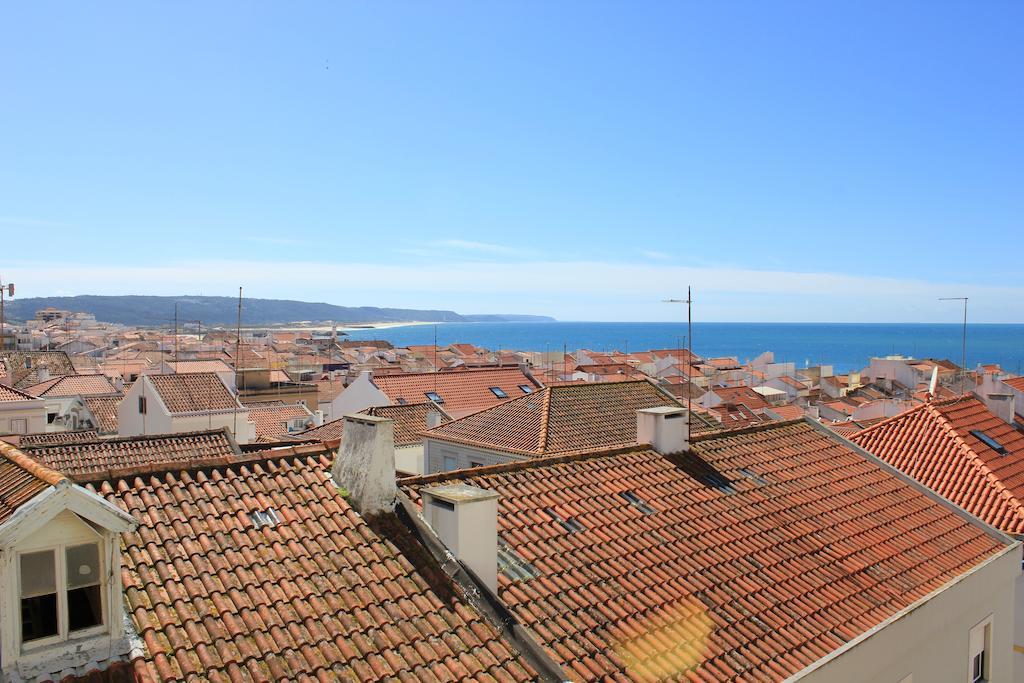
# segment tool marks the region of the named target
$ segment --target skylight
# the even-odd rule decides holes
[[[987,446],[999,454],[1006,454],[1006,449],[1002,444],[980,430],[972,430],[970,433],[981,441]]]
[[[657,511],[632,491],[625,491],[618,494],[642,513],[646,515],[652,514]]]
[[[263,527],[275,527],[281,521],[279,515],[273,507],[266,510],[257,510],[251,511],[248,515],[257,530]]]
[[[498,570],[503,573],[511,580],[527,580],[535,578],[539,576],[539,571],[531,564],[518,555],[513,549],[506,544],[503,540],[499,539],[497,556],[498,566]]]
[[[499,387],[489,387],[490,391],[498,398],[503,399],[508,397],[507,393]]]
[[[431,401],[438,404],[443,404],[444,400],[435,392],[425,392],[425,396]]]
[[[555,511],[549,507],[545,507],[544,510],[551,518],[557,522],[564,528],[571,533],[577,533],[583,530],[585,528],[573,518],[563,518]]]
[[[524,385],[526,384],[522,385],[518,385],[518,387],[524,394],[528,394],[533,393],[533,388],[529,385]]]

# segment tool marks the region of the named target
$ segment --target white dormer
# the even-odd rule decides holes
[[[55,472],[39,465],[7,444],[0,444],[0,467],[20,467],[22,477],[35,477],[42,489],[14,510],[0,525],[0,678],[13,681],[51,678],[63,673],[83,674],[126,658],[132,647],[126,632],[121,577],[120,534],[135,528],[135,520],[119,508]]]

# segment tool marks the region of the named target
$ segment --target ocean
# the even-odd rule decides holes
[[[962,326],[957,324],[723,323],[702,323],[693,324],[694,352],[704,356],[736,356],[744,362],[770,349],[778,362],[795,362],[798,367],[830,363],[839,373],[866,367],[871,357],[895,354],[949,359],[960,364]],[[635,351],[686,346],[686,323],[540,322],[525,323],[446,323],[351,331],[349,339],[384,339],[397,346],[433,343],[436,332],[437,344],[468,343],[491,349],[509,349],[537,351],[584,348],[599,351]],[[967,365],[972,368],[979,363],[997,363],[1010,372],[1019,373],[1024,367],[1024,324],[969,324],[967,334]]]

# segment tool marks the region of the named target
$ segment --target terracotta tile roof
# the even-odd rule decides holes
[[[56,377],[35,385],[25,388],[26,392],[41,398],[56,397],[87,396],[120,396],[120,392],[105,375],[99,374],[92,375],[71,375]]]
[[[748,407],[743,404],[723,403],[708,410],[708,413],[720,422],[723,429],[728,430],[732,430],[739,429],[759,424],[767,420],[756,414]]]
[[[411,373],[373,377],[373,383],[388,396],[392,403],[420,403],[427,399],[427,392],[436,392],[442,398],[445,411],[454,418],[492,406],[507,400],[496,396],[489,387],[497,387],[511,399],[525,394],[518,386],[525,385],[535,389],[539,388],[517,367],[492,369],[451,371],[432,373]]]
[[[441,424],[450,422],[451,418],[442,407],[429,402],[414,404],[372,407],[360,412],[366,414],[393,420],[394,424],[394,442],[396,446],[408,446],[421,443],[422,439],[419,433],[427,427],[427,414],[432,411],[439,413]]]
[[[118,407],[123,397],[118,396],[104,397],[87,397],[83,399],[85,404],[97,422],[96,426],[99,431],[105,434],[116,434],[118,431]]]
[[[176,373],[210,372],[229,373],[234,372],[233,368],[222,360],[218,359],[200,359],[196,360],[168,361],[167,365],[172,368]]]
[[[64,351],[34,351],[30,352],[14,351],[0,351],[0,363],[6,368],[6,373],[12,380],[11,385],[18,389],[24,389],[40,382],[40,373],[45,368],[48,376],[74,375],[75,371],[71,361]]]
[[[803,417],[804,413],[803,409],[799,406],[795,405],[783,405],[779,406],[772,406],[765,411],[770,414],[774,419],[783,421],[788,420],[799,419]]]
[[[10,444],[0,440],[0,523],[7,521],[17,509],[45,490],[50,486],[55,485],[66,477],[40,464]]]
[[[499,492],[499,541],[531,568],[534,578],[499,573],[499,596],[555,660],[580,680],[688,680],[693,681],[784,680],[1009,546],[915,484],[803,420],[699,437],[690,453],[668,457],[644,448],[571,456],[559,456],[406,480],[401,485],[416,497],[421,486],[457,481]]]
[[[1003,382],[1015,390],[1024,392],[1024,376],[1019,376],[1002,380]]]
[[[473,607],[394,515],[379,515],[370,524],[351,508],[328,477],[333,452],[325,444],[295,446],[287,456],[259,453],[244,462],[120,479],[95,485],[101,494],[140,521],[136,531],[123,534],[125,607],[146,647],[145,659],[135,663],[140,680],[185,680],[532,681],[537,676]],[[256,525],[253,513],[265,515],[269,524]]]
[[[424,436],[445,441],[467,444],[522,455],[536,456],[636,444],[637,410],[661,406],[681,406],[678,400],[667,395],[646,379],[625,382],[554,385],[424,432]]]
[[[33,400],[38,398],[23,391],[18,390],[8,386],[0,384],[0,402],[7,402]]]
[[[737,404],[742,404],[751,410],[756,412],[771,406],[759,393],[755,391],[749,386],[745,386],[725,387],[713,387],[708,389],[724,401],[722,402]]]
[[[808,389],[807,385],[800,381],[792,377],[786,376],[783,376],[776,378],[780,381],[790,386],[799,390],[804,390]]]
[[[145,377],[152,385],[171,414],[222,410],[242,410],[241,406],[216,373],[210,372],[200,373],[181,373],[162,375],[146,375]]]
[[[340,378],[333,380],[318,380],[314,382],[317,386],[318,398],[319,403],[328,403],[334,400],[345,388],[345,384]]]
[[[18,447],[24,448],[35,445],[62,444],[73,443],[83,441],[90,441],[98,439],[99,435],[96,430],[81,430],[75,431],[42,433],[28,434],[18,436]]]
[[[293,438],[304,440],[310,439],[324,442],[328,441],[341,440],[343,433],[344,417],[323,423],[322,425],[292,435]]]
[[[313,417],[308,409],[300,405],[273,405],[273,406],[249,407],[249,417],[255,423],[257,440],[262,441],[277,441],[284,437],[289,436],[288,425],[291,421],[301,418],[313,425]]]
[[[878,423],[852,436],[851,440],[986,522],[1011,534],[1024,534],[1024,435],[989,411],[981,401],[972,397],[945,402],[925,404]],[[976,436],[974,430],[983,433],[1003,447],[1006,453],[998,453]]]
[[[80,481],[93,480],[106,476],[109,472],[129,469],[139,471],[158,466],[174,464],[183,468],[193,462],[215,457],[229,458],[240,452],[225,429],[207,431],[111,438],[97,438],[90,441],[56,444],[24,445],[23,449],[25,453],[46,466],[64,473]]]

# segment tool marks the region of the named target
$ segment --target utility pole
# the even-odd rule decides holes
[[[15,285],[12,283],[4,284],[0,280],[0,350],[5,350],[5,328],[4,305],[4,296],[6,291],[8,296],[13,297]],[[17,344],[15,344],[16,349]]]
[[[941,297],[940,301],[963,301],[963,317],[962,340],[962,359],[960,375],[960,393],[962,397],[965,393],[966,357],[966,343],[967,319],[968,297]]]
[[[662,301],[665,303],[685,303],[687,306],[687,348],[688,356],[685,364],[689,367],[689,360],[693,357],[692,350],[692,293],[691,286],[687,286],[687,300],[673,299],[669,299]],[[686,373],[687,386],[686,384],[687,398],[687,417],[688,433],[692,431],[692,388],[689,384],[689,370]]]

